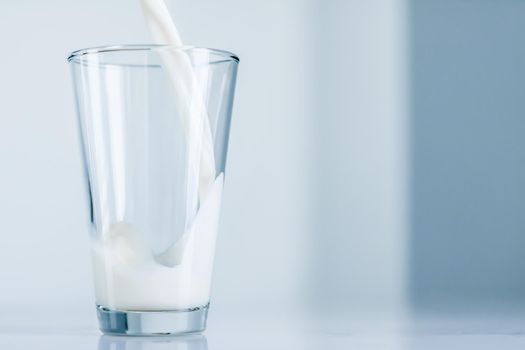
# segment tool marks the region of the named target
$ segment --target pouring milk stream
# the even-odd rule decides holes
[[[163,68],[171,85],[181,125],[187,138],[188,151],[188,179],[198,181],[199,203],[193,202],[187,203],[187,215],[194,218],[187,226],[183,236],[164,252],[155,255],[129,222],[116,222],[103,234],[101,239],[93,243],[93,254],[96,298],[97,304],[117,310],[176,310],[187,309],[206,305],[209,301],[210,286],[215,245],[224,177],[222,173],[216,178],[213,139],[203,95],[190,59],[184,51],[159,49],[158,54]],[[155,43],[182,47],[182,41],[164,0],[140,0],[145,20]]]

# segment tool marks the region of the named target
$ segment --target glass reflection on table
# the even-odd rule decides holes
[[[99,338],[98,346],[98,350],[208,350],[207,341],[205,335],[197,335],[170,336],[152,337],[134,337],[114,336],[104,335]]]

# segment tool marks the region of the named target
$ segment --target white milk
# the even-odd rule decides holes
[[[101,240],[93,241],[92,252],[95,281],[96,304],[115,310],[151,311],[156,310],[178,310],[204,306],[209,302],[215,245],[220,211],[223,183],[223,174],[221,174],[212,185],[206,201],[201,207],[190,231],[185,234],[177,243],[184,245],[172,249],[163,255],[161,263],[156,260],[148,246],[133,229],[132,225],[122,222],[113,224]]]
[[[215,179],[215,162],[212,136],[207,114],[200,87],[189,59],[184,52],[159,50],[162,66],[169,76],[180,118],[181,124],[186,134],[190,152],[188,176],[198,182],[200,204],[193,202],[187,204],[189,217],[195,217],[181,238],[165,252],[159,255],[154,255],[148,245],[130,223],[117,222],[92,243],[92,252],[97,304],[115,310],[143,311],[188,309],[206,305],[209,301],[213,262],[223,183],[223,173]],[[163,0],[141,0],[142,7],[147,24],[156,43],[182,46],[182,41]]]
[[[200,160],[199,174],[190,174],[190,178],[194,177],[199,178],[199,193],[201,201],[205,198],[208,189],[215,179],[215,165],[212,135],[206,108],[204,103],[201,89],[190,60],[186,53],[173,50],[160,50],[158,52],[163,68],[166,72],[173,89],[174,96],[182,124],[186,131],[186,135],[191,148],[196,151],[190,154],[198,159],[190,159],[190,164],[198,165]],[[181,47],[183,43],[177,29],[172,20],[168,9],[163,0],[140,0],[145,20],[155,43],[165,45]]]

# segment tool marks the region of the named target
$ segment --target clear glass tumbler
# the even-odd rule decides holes
[[[68,59],[72,70],[86,176],[90,213],[90,231],[96,303],[100,328],[104,333],[137,335],[174,334],[204,331],[206,325],[215,247],[221,200],[238,58],[230,52],[212,49],[147,45],[92,48],[73,52]]]

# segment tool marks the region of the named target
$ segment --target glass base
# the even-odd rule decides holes
[[[99,328],[104,334],[143,336],[168,335],[175,335],[191,333],[198,333],[205,330],[209,304],[201,307],[186,310],[168,311],[115,311],[99,305],[97,305],[97,314],[99,322]]]

